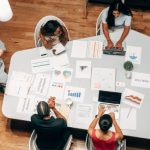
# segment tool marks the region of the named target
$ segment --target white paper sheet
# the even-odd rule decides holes
[[[60,81],[63,82],[61,81],[66,82],[71,82],[73,70],[72,68],[56,68],[58,69],[54,69],[52,75],[52,80],[55,81]]]
[[[91,76],[91,61],[79,60],[77,60],[76,63],[76,78],[90,78]]]
[[[50,58],[49,57],[45,58],[32,60],[31,61],[32,72],[35,73],[45,72],[50,71],[51,67],[50,62]]]
[[[150,74],[141,73],[135,72],[132,73],[132,78],[131,85],[133,86],[145,88],[150,88]]]
[[[133,90],[129,89],[126,88],[122,96],[122,102],[123,102],[131,106],[131,107],[140,108],[144,100],[144,95],[143,94]]]
[[[136,119],[137,117],[136,112],[137,112],[135,108],[125,107],[121,107],[120,112],[120,121],[119,122],[121,129],[134,130],[136,130]]]
[[[103,42],[99,41],[88,41],[88,48],[87,53],[87,57],[92,58],[101,58],[103,53],[102,48],[103,50]]]
[[[23,98],[27,97],[28,93],[29,95],[29,89],[30,91],[31,84],[33,80],[33,76],[30,74],[25,73],[21,72],[13,71],[13,72],[8,83],[7,84],[6,90],[6,94],[19,97],[23,97]]]
[[[87,43],[87,41],[74,40],[73,42],[72,49],[71,57],[84,58],[86,57]]]
[[[55,82],[54,80],[52,81],[51,81],[47,96],[49,98],[51,96],[56,97],[56,101],[58,101],[62,102],[63,101],[63,97],[64,93],[65,83],[63,82]]]
[[[32,84],[31,90],[33,93],[38,94],[44,96],[48,95],[47,94],[50,83],[51,77],[49,74],[43,73],[39,73],[41,74],[36,74],[36,75],[34,79],[33,86]]]
[[[66,86],[64,96],[64,100],[68,99],[69,97],[72,101],[77,102],[83,102],[84,101],[85,89],[83,88],[68,86]]]
[[[127,60],[132,62],[136,64],[140,64],[141,63],[141,59],[142,49],[141,47],[131,46],[127,46],[126,50],[125,61],[127,61]]]
[[[92,116],[93,112],[93,105],[89,104],[77,104],[76,108],[75,117],[75,122],[79,124],[83,124],[82,125],[84,124],[88,124],[88,126],[91,122],[93,118],[93,114]]]
[[[73,40],[72,50],[71,57],[82,58],[88,57],[89,58],[101,58],[102,54],[103,42],[99,41],[87,41],[75,40],[74,42]]]
[[[92,71],[91,85],[91,89],[94,90],[102,90],[111,91],[115,91],[115,69],[103,68],[93,68]]]
[[[56,55],[50,58],[51,69],[52,68],[55,69],[53,68],[65,67],[69,66],[69,61],[68,57],[66,53],[62,53],[64,54]]]
[[[54,54],[59,54],[65,51],[65,47],[60,43],[56,44],[55,47],[54,45],[52,49],[57,51],[54,52],[56,53]]]
[[[26,98],[20,98],[18,103],[17,110],[18,113],[22,113],[31,114],[31,115],[35,113],[37,113],[37,106],[40,101],[46,101],[47,103],[48,99],[44,99],[36,96],[34,95],[28,95],[28,97]]]

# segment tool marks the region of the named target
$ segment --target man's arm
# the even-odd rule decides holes
[[[123,137],[124,137],[122,132],[115,118],[115,116],[113,112],[111,112],[110,115],[112,118],[113,124],[116,132],[115,137],[116,141],[119,140],[123,139]]]
[[[67,121],[65,117],[55,108],[55,97],[50,97],[50,99],[48,101],[49,108],[52,109],[55,114],[57,118],[61,118],[65,120],[66,121]]]
[[[105,109],[104,111],[105,107],[104,106],[100,106],[99,111],[97,117],[95,117],[93,121],[91,123],[88,129],[88,133],[91,137],[92,135],[93,129],[95,129],[96,125],[100,118],[104,113]]]
[[[107,46],[108,48],[112,48],[113,47],[113,43],[110,38],[109,33],[109,31],[107,23],[102,23],[102,26],[103,32],[106,38],[107,42]]]
[[[128,34],[130,30],[130,26],[125,26],[122,34],[119,40],[116,44],[115,47],[122,48],[122,43]]]

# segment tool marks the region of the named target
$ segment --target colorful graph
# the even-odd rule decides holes
[[[81,97],[81,92],[71,92],[69,89],[68,92],[68,96],[79,98]]]

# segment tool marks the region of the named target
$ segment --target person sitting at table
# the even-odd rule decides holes
[[[120,49],[122,49],[122,43],[128,34],[130,29],[132,17],[132,13],[130,9],[123,3],[122,4],[122,0],[114,0],[109,7],[105,8],[105,9],[102,15],[102,26],[103,32],[106,38],[107,42],[107,47],[110,48],[116,47]],[[123,32],[120,38],[116,43],[115,46],[111,39],[109,35],[109,31],[113,31],[119,28],[123,28],[122,27],[124,28]]]
[[[68,130],[66,130],[67,124],[65,117],[55,108],[55,98],[53,97],[51,97],[48,102],[48,103],[44,101],[39,102],[37,106],[37,113],[39,114],[35,114],[31,116],[31,122],[37,134],[37,138],[36,143],[39,149],[42,150],[62,150],[67,141],[70,134]],[[56,118],[50,115],[50,109],[55,113],[56,117]]]
[[[123,134],[115,119],[115,116],[113,112],[112,112],[108,114],[104,114],[105,110],[105,107],[100,105],[98,115],[96,116],[90,125],[88,129],[89,136],[93,139],[92,140],[95,150],[115,150],[116,148],[116,141],[123,139]],[[115,132],[113,132],[109,130],[112,125],[113,124],[115,128]],[[97,123],[97,121],[100,128],[101,129],[95,129]]]
[[[5,88],[7,80],[7,74],[4,69],[5,69],[5,66],[3,61],[1,57],[2,57],[3,54],[6,50],[4,43],[0,40],[0,92],[4,93]]]
[[[42,46],[41,45],[40,43],[41,41],[43,46],[44,44],[45,48],[50,49],[55,45],[59,43],[60,41],[61,43],[64,47],[69,40],[68,34],[66,28],[62,25],[56,20],[51,20],[49,21],[45,24],[45,25],[41,27],[39,36],[39,40],[38,45]]]

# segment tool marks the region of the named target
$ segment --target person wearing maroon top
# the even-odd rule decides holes
[[[98,114],[91,123],[88,129],[88,133],[92,140],[94,147],[95,150],[115,150],[116,148],[116,141],[123,139],[123,134],[115,119],[115,116],[113,112],[112,112],[108,114],[104,114],[105,110],[105,108],[104,106],[100,106]],[[115,132],[113,132],[109,130],[113,123],[115,130]],[[97,122],[99,125],[100,129],[95,129]]]
[[[65,118],[55,107],[55,98],[53,97],[51,97],[48,102],[42,101],[38,103],[37,110],[38,114],[33,114],[31,117],[31,122],[37,134],[37,138],[36,141],[37,147],[41,150],[62,150],[68,139],[70,135],[70,133],[67,129],[67,123]],[[50,109],[55,113],[56,117],[56,118],[50,115]]]

